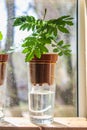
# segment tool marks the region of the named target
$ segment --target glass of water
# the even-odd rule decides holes
[[[29,113],[30,121],[33,123],[42,125],[40,124],[48,124],[53,122],[54,109],[55,95],[55,69],[57,58],[57,54],[44,54],[41,58],[41,59],[34,58],[29,64],[29,74],[30,78],[28,82],[28,91],[29,89],[28,93],[29,109]]]

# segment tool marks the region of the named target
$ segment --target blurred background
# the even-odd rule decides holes
[[[71,45],[72,55],[69,57],[59,57],[57,64],[56,71],[56,87],[55,106],[54,115],[57,116],[64,117],[77,116],[77,0],[28,0],[22,1],[24,0],[0,0],[0,31],[2,31],[3,35],[3,39],[0,43],[0,48],[3,49],[7,50],[12,46],[19,46],[25,36],[28,35],[26,30],[25,32],[19,31],[18,27],[14,28],[13,25],[13,19],[11,19],[11,18],[23,15],[32,15],[36,17],[37,18],[43,18],[44,13],[44,9],[47,8],[47,12],[46,19],[55,18],[59,17],[63,15],[70,15],[75,19],[73,20],[74,24],[75,25],[70,28],[70,35],[62,35],[63,40],[64,39],[65,43],[70,43]],[[9,58],[7,71],[6,92],[6,105],[5,112],[6,116],[22,116],[27,117],[29,116],[28,109],[28,88],[27,69],[27,65],[24,61],[24,55],[20,53],[21,49],[19,49],[14,53],[9,55]]]

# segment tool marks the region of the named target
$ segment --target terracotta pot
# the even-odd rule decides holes
[[[30,80],[33,85],[39,84],[40,85],[48,83],[46,84],[51,85],[54,83],[55,77],[55,68],[56,64],[55,64],[58,58],[58,55],[56,54],[43,54],[40,59],[36,58],[36,57],[31,61],[30,62],[29,66],[30,64]]]
[[[6,65],[8,58],[8,54],[0,54],[0,85],[3,85],[5,77]]]

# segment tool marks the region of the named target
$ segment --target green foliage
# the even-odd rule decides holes
[[[8,51],[1,49],[0,50],[0,54],[5,54],[14,52],[14,49],[9,49]],[[1,31],[0,32],[0,42],[3,38],[3,35]]]
[[[0,33],[0,42],[3,38],[3,36],[1,30]]]
[[[71,54],[70,45],[71,44],[65,44],[63,40],[59,41],[58,40],[58,36],[60,32],[67,34],[69,34],[70,33],[68,27],[69,26],[73,26],[73,18],[69,15],[65,16],[63,16],[56,19],[47,20],[41,19],[36,19],[32,16],[23,16],[16,18],[15,17],[14,24],[12,25],[17,26],[19,26],[19,29],[23,31],[27,30],[28,32],[32,30],[32,34],[25,38],[22,45],[23,49],[22,54],[23,52],[26,56],[25,60],[26,62],[32,60],[33,57],[35,56],[39,58],[41,57],[41,55],[48,52],[48,48],[47,50],[46,45],[48,44],[52,45],[53,51],[54,52],[58,53],[58,55],[63,56],[61,55],[65,55],[67,56]],[[44,19],[46,14],[46,9],[45,12]]]
[[[1,50],[0,48],[0,54],[5,54],[7,52],[5,50]],[[1,31],[0,32],[0,42],[3,38],[3,35]]]

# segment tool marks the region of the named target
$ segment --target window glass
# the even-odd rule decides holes
[[[43,18],[44,13],[44,9],[47,8],[47,10],[46,19],[55,18],[59,17],[63,15],[71,15],[73,18],[74,26],[70,27],[70,35],[62,35],[62,37],[66,43],[70,43],[71,45],[72,55],[69,57],[59,57],[58,60],[56,68],[56,94],[55,99],[56,97],[55,104],[55,108],[54,115],[57,116],[77,116],[77,38],[76,40],[77,34],[77,0],[25,0],[27,1],[21,0],[0,0],[0,30],[2,31],[3,35],[3,39],[0,43],[0,48],[2,48],[8,50],[10,46],[14,45],[19,46],[21,43],[24,37],[27,36],[27,32],[25,32],[19,31],[19,28],[15,28],[11,25],[13,25],[13,17],[24,15],[32,15],[36,17],[37,18]],[[27,65],[24,61],[24,55],[20,53],[21,49],[22,48],[18,48],[16,53],[11,54],[9,55],[9,59],[7,72],[6,93],[6,115],[9,116],[28,116],[28,100],[27,96],[28,88],[27,67]],[[3,16],[2,14],[1,12],[3,12]]]

